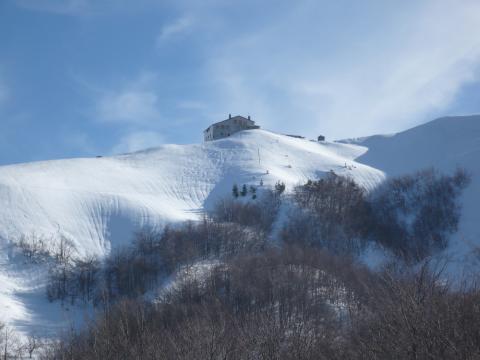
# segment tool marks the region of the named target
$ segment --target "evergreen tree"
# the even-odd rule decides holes
[[[237,184],[234,184],[232,189],[232,193],[235,198],[238,198],[239,194],[239,190]]]
[[[240,195],[244,197],[245,196],[246,196],[248,192],[246,184],[243,184],[242,189],[240,193]]]
[[[252,186],[250,186],[249,190],[252,195],[252,199],[256,199],[257,195],[256,194],[256,186],[255,188],[252,184]]]

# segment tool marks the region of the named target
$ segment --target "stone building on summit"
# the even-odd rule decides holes
[[[230,136],[235,133],[244,130],[257,129],[261,128],[255,124],[255,122],[250,119],[250,115],[246,118],[242,116],[234,116],[234,118],[230,114],[228,119],[212,124],[208,128],[204,130],[204,141],[210,141],[225,138]]]

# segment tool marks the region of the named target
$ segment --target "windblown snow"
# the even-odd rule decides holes
[[[5,319],[16,328],[25,331],[34,325],[38,328],[51,326],[53,314],[61,308],[53,304],[37,305],[45,302],[44,277],[40,276],[27,266],[20,266],[6,253],[10,243],[17,241],[23,236],[44,238],[53,244],[62,235],[73,242],[79,256],[107,254],[112,248],[130,242],[134,232],[144,227],[160,228],[167,223],[198,219],[204,209],[212,206],[222,197],[230,194],[233,184],[272,185],[281,180],[290,188],[309,179],[314,179],[331,170],[343,175],[350,176],[367,189],[371,189],[384,179],[383,172],[353,161],[368,149],[362,146],[325,142],[320,143],[281,135],[262,130],[247,130],[226,139],[196,145],[167,145],[135,153],[111,157],[56,160],[0,167],[0,282],[0,305]],[[55,315],[56,321],[63,316]]]

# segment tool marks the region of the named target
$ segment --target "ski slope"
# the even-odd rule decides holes
[[[339,174],[353,177],[358,183],[371,190],[385,178],[383,172],[353,160],[366,152],[365,146],[325,142],[321,143],[289,137],[262,130],[248,130],[236,134],[230,138],[201,144],[187,145],[166,145],[135,153],[112,157],[71,159],[39,162],[0,167],[0,284],[0,321],[5,321],[20,332],[29,332],[32,328],[44,333],[77,317],[73,309],[67,313],[57,304],[48,304],[45,299],[46,269],[19,263],[17,257],[8,254],[12,244],[23,236],[44,238],[52,246],[62,236],[72,240],[78,256],[94,255],[103,256],[113,248],[130,242],[134,232],[144,227],[160,228],[167,223],[199,218],[203,210],[212,206],[223,196],[230,196],[233,184],[272,185],[280,180],[286,183],[287,190],[310,179],[314,179],[331,170]]]

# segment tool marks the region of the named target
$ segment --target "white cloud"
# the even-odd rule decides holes
[[[158,46],[165,42],[173,37],[186,32],[193,26],[194,22],[192,16],[184,16],[177,19],[173,22],[165,25],[161,30],[157,38],[157,44]]]
[[[112,153],[116,154],[136,151],[158,146],[164,143],[164,139],[162,135],[156,132],[150,131],[140,131],[131,133],[121,138],[119,143],[112,149]]]
[[[155,92],[149,87],[155,76],[151,74],[142,74],[138,79],[118,90],[105,92],[97,104],[97,116],[100,121],[116,123],[126,123],[143,124],[158,120],[160,118],[159,105],[159,99]]]
[[[157,74],[149,72],[142,72],[139,76],[113,89],[105,90],[79,76],[75,76],[75,81],[84,87],[95,96],[96,102],[94,116],[98,122],[109,123],[115,126],[123,132],[127,131],[126,135],[122,136],[115,145],[111,148],[110,153],[115,154],[132,152],[164,144],[164,137],[157,130],[161,128],[160,100],[154,88],[157,81]],[[77,134],[73,141],[74,145],[90,153],[99,151],[92,144],[89,138],[82,134]]]
[[[108,122],[144,123],[159,117],[159,113],[157,108],[158,104],[158,97],[153,92],[145,91],[127,91],[106,95],[100,102],[98,106],[98,113],[101,120]]]
[[[364,13],[359,15],[331,14],[324,4],[317,2],[303,2],[291,10],[269,20],[260,31],[247,32],[219,49],[210,62],[210,75],[218,94],[215,104],[221,104],[223,112],[250,113],[265,125],[286,131],[321,132],[334,137],[357,136],[378,132],[397,131],[441,113],[453,102],[460,87],[466,83],[475,80],[475,71],[480,59],[480,2],[472,0],[430,0],[422,2],[400,3],[387,5],[372,1],[362,3]]]

